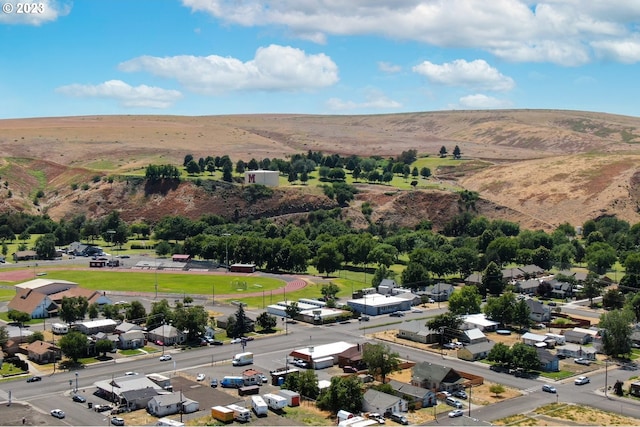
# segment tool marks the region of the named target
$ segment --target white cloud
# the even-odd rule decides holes
[[[339,98],[330,98],[326,103],[327,108],[333,111],[371,110],[391,110],[401,108],[402,104],[387,97],[377,91],[370,91],[364,102],[346,101]]]
[[[593,60],[591,46],[598,43],[616,43],[639,35],[640,2],[625,0],[507,0],[352,0],[346,1],[314,0],[182,0],[183,4],[192,10],[207,13],[227,23],[245,26],[266,26],[283,27],[298,37],[324,43],[328,35],[362,35],[373,34],[394,39],[417,41],[441,47],[482,49],[506,60],[515,61],[550,62],[571,66],[580,65]],[[624,62],[637,62],[635,53],[623,51],[610,59]]]
[[[245,62],[235,58],[212,55],[206,57],[189,55],[166,57],[141,56],[121,63],[119,69],[126,72],[145,71],[158,76],[175,79],[191,91],[198,93],[208,93],[212,94],[242,90],[289,91],[316,89],[333,85],[338,81],[338,67],[326,54],[307,54],[302,50],[286,46],[271,45],[258,49],[253,60]]]
[[[3,9],[0,13],[0,24],[9,24],[38,26],[50,22],[57,20],[59,17],[67,15],[71,9],[71,4],[63,4],[59,1],[53,0],[19,1],[20,0],[4,0],[0,3]]]
[[[466,109],[499,109],[508,108],[512,107],[512,103],[507,100],[503,100],[481,94],[475,94],[462,97],[459,100],[459,107]]]
[[[602,59],[606,59],[618,62],[630,64],[640,62],[640,36],[635,36],[635,37],[623,40],[613,40],[592,42],[592,46],[596,52],[596,56]]]
[[[448,86],[459,86],[472,88],[478,90],[505,91],[511,90],[515,85],[513,79],[502,74],[496,69],[492,67],[484,60],[476,60],[469,62],[462,59],[458,59],[448,63],[440,64],[436,64],[426,61],[412,68],[413,71],[426,77],[431,83],[440,84]]]
[[[402,67],[401,66],[382,61],[378,62],[378,67],[380,71],[391,74],[398,73],[402,71]]]
[[[71,84],[57,88],[56,91],[69,96],[95,98],[105,98],[117,100],[125,107],[169,108],[176,101],[182,97],[181,92],[174,90],[169,90],[145,85],[141,85],[134,87],[120,80],[112,80],[96,85]]]

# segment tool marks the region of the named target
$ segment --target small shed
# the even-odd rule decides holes
[[[301,406],[300,405],[300,393],[296,392],[290,390],[282,389],[278,391],[279,395],[286,398],[287,400],[287,405],[291,407]]]

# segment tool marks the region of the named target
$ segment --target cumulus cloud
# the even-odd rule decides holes
[[[129,107],[166,108],[170,107],[173,103],[182,97],[181,92],[174,90],[170,90],[144,85],[140,85],[134,87],[120,80],[112,80],[96,85],[72,84],[56,88],[56,92],[75,97],[100,98],[105,98],[117,100],[122,106]]]
[[[377,91],[370,91],[364,102],[346,101],[339,98],[330,98],[326,103],[326,107],[332,111],[342,111],[365,110],[394,110],[402,107],[402,104],[387,97]]]
[[[507,100],[503,100],[493,97],[487,96],[483,94],[475,94],[462,97],[459,100],[459,107],[465,109],[499,109],[508,108],[512,107],[512,103]]]
[[[629,39],[619,40],[596,41],[592,43],[592,46],[599,58],[630,64],[640,62],[640,35]]]
[[[63,16],[67,15],[71,9],[71,5],[66,3],[64,4],[59,1],[53,0],[37,0],[32,2],[28,1],[10,0],[2,0],[2,6],[3,10],[0,13],[0,24],[10,24],[39,26],[45,23],[52,22]]]
[[[191,91],[198,93],[206,93],[213,94],[234,91],[250,90],[285,91],[310,90],[330,86],[338,82],[338,67],[326,54],[307,54],[302,50],[287,46],[271,45],[257,49],[254,59],[244,62],[236,58],[213,55],[204,57],[187,55],[168,57],[141,56],[124,62],[119,65],[120,70],[128,72],[144,71],[162,77],[175,79]]]
[[[309,0],[181,0],[190,10],[209,14],[227,23],[245,26],[273,26],[286,29],[296,36],[324,44],[328,35],[376,35],[401,40],[411,40],[441,47],[482,49],[506,60],[515,61],[550,62],[570,66],[580,65],[593,60],[592,45],[599,43],[616,43],[639,35],[640,3],[626,0],[596,0],[587,2],[576,0],[493,0],[489,1],[471,0],[351,0],[346,2]],[[634,52],[626,52],[622,49],[621,56],[609,57],[622,62],[637,62]]]
[[[398,73],[402,71],[402,67],[401,66],[382,61],[378,62],[378,67],[380,71],[391,74]]]
[[[471,88],[478,90],[505,91],[511,90],[515,85],[513,79],[502,74],[496,69],[483,60],[476,60],[469,62],[463,59],[459,59],[448,63],[440,64],[436,64],[426,61],[412,68],[413,71],[427,78],[431,83],[449,86],[459,86]]]

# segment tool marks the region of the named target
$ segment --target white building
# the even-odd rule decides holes
[[[412,301],[395,296],[385,295],[376,293],[364,295],[362,298],[348,300],[347,303],[355,311],[372,316],[391,313],[397,311],[406,311],[411,309]]]
[[[487,319],[484,313],[480,313],[476,314],[472,314],[463,316],[463,322],[461,326],[461,330],[467,330],[477,328],[484,332],[489,331],[494,331],[499,327],[499,322],[497,322]]]
[[[338,355],[347,350],[357,346],[358,345],[342,341],[331,343],[322,345],[305,347],[293,351],[288,355],[291,357],[301,359],[315,365],[315,360],[323,360],[329,357],[333,358],[333,362],[334,364],[338,362]]]
[[[274,187],[279,185],[279,171],[259,170],[254,170],[252,171],[245,171],[244,178],[245,185],[254,184],[261,184],[267,186]]]

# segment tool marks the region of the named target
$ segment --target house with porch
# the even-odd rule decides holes
[[[538,301],[533,299],[526,299],[525,302],[529,308],[530,314],[529,318],[536,323],[547,322],[551,319],[551,310],[549,306],[545,305]]]
[[[547,372],[559,372],[559,358],[555,355],[550,352],[545,348],[535,348],[540,361],[540,370]]]
[[[134,349],[143,347],[145,345],[146,339],[145,333],[141,330],[132,330],[127,332],[117,335],[118,338],[117,347],[121,349]]]
[[[452,368],[427,362],[419,362],[412,369],[411,384],[420,387],[436,391],[447,391],[452,392],[463,388],[465,380],[457,371]]]
[[[394,389],[396,396],[402,397],[405,400],[416,409],[419,409],[425,407],[430,407],[437,404],[436,394],[431,390],[395,380],[391,380],[388,384]]]
[[[44,364],[48,363],[53,362],[62,358],[62,352],[60,348],[52,344],[39,340],[37,340],[27,346],[26,348],[29,360],[40,364]]]
[[[408,411],[408,402],[400,397],[378,391],[374,389],[369,389],[363,394],[362,405],[363,411],[370,412],[376,412],[382,414],[388,414],[396,412],[404,412]]]
[[[154,342],[162,342],[164,346],[168,346],[176,344],[180,344],[186,341],[186,334],[173,326],[167,324],[163,324],[147,333],[148,339]]]
[[[425,293],[436,302],[448,301],[450,296],[454,292],[455,288],[453,285],[446,283],[440,282],[426,288]]]

